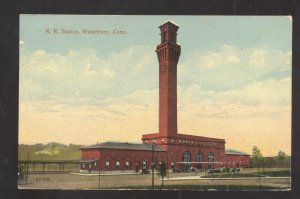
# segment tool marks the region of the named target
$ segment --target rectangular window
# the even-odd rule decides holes
[[[127,160],[126,165],[127,166],[129,166],[129,162]]]
[[[111,163],[107,162],[105,164],[106,166],[110,166],[108,165]]]
[[[147,168],[147,161],[143,161],[143,167],[144,169]]]
[[[118,160],[116,163],[116,166],[120,166],[120,162]]]

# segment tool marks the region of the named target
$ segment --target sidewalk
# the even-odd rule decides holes
[[[122,173],[100,173],[100,176],[109,176],[124,175],[141,175],[141,173],[126,173],[120,172]],[[99,176],[99,173],[69,173],[73,175],[88,176]]]
[[[246,180],[244,179],[251,180],[256,180],[260,178],[258,177],[252,177],[236,178],[202,178],[199,176],[185,176],[183,177],[172,177],[168,179],[169,178],[165,178],[166,181],[185,180]],[[289,179],[292,177],[261,177],[261,179]]]

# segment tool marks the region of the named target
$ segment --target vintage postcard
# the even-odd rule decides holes
[[[283,191],[291,189],[291,104],[292,16],[165,16],[53,15],[20,15],[20,59],[18,181],[18,189],[105,189],[188,190],[205,191],[209,190],[226,191]]]

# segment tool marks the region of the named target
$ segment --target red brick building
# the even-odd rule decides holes
[[[226,150],[225,153],[226,155],[224,157],[224,162],[223,166],[231,168],[238,167],[248,168],[249,166],[250,155],[239,151],[233,150]]]
[[[177,133],[177,65],[181,51],[181,47],[177,42],[177,31],[179,27],[172,22],[168,21],[159,27],[161,32],[161,43],[157,46],[156,51],[159,63],[159,133],[147,134],[142,135],[142,144],[129,143],[107,142],[87,147],[81,148],[81,159],[87,163],[81,165],[81,170],[87,170],[91,171],[96,170],[139,170],[143,168],[149,169],[152,162],[156,168],[163,160],[167,164],[167,168],[175,170],[186,170],[192,167],[201,169],[214,168],[218,168],[222,166],[237,167],[248,167],[250,155],[232,150],[225,152],[225,139],[213,138]]]

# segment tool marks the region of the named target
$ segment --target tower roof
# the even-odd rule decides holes
[[[174,22],[170,20],[169,20],[167,21],[160,26],[158,27],[160,28],[165,25],[168,24],[172,24],[172,25],[177,27],[178,28],[180,27]]]

